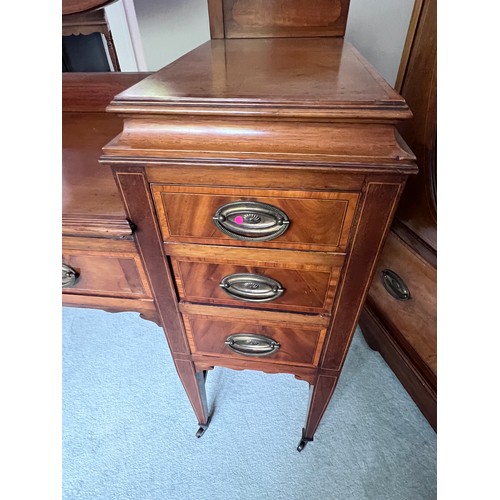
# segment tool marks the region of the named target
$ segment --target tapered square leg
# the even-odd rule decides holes
[[[200,437],[209,425],[210,417],[208,413],[208,407],[205,387],[206,371],[196,373],[193,362],[186,360],[176,360],[175,363],[177,370],[186,393],[197,418],[200,428],[197,433],[197,437]]]
[[[310,386],[310,395],[308,413],[305,427],[303,428],[301,441],[297,447],[298,451],[302,450],[307,442],[313,441],[313,438],[319,424],[332,396],[336,386],[338,378],[337,376],[333,376],[319,375],[316,380],[315,384]]]

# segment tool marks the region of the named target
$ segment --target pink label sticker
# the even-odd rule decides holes
[[[234,221],[235,223],[241,225],[239,224],[243,224],[244,221],[242,216],[236,216],[234,219]]]

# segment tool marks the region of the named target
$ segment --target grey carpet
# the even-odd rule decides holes
[[[63,499],[171,500],[350,499],[418,500],[436,498],[436,435],[379,354],[370,350],[358,328],[335,393],[312,442],[300,454],[296,450],[307,409],[308,384],[284,373],[275,375],[218,368],[208,373],[207,394],[214,418],[204,437],[196,438],[197,423],[177,375],[161,329],[133,313],[114,314],[88,309],[63,308]]]

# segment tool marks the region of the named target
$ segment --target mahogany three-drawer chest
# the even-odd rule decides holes
[[[142,287],[152,299],[176,368],[200,425],[196,436],[201,436],[210,423],[204,386],[207,373],[215,367],[291,374],[310,383],[309,410],[297,450],[301,450],[312,439],[334,391],[379,257],[408,174],[416,173],[415,157],[396,131],[397,123],[412,117],[405,100],[390,87],[344,37],[349,1],[337,0],[319,2],[209,1],[211,40],[115,96],[106,111],[122,123],[120,133],[103,147],[100,164],[113,174],[131,230],[136,260],[144,281]],[[318,16],[315,6],[326,11]]]

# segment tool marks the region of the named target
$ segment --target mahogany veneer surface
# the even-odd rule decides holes
[[[291,221],[290,227],[277,242],[245,242],[244,246],[336,250],[341,251],[345,250],[352,221],[359,195],[355,193],[286,191],[229,189],[168,186],[159,186],[153,185],[152,190],[160,220],[164,241],[224,244],[238,244],[234,239],[221,233],[211,222],[211,218],[220,206],[231,202],[260,200],[272,202],[273,206],[283,210],[289,217]],[[309,231],[312,224],[317,230],[313,232]]]
[[[211,303],[223,305],[242,305],[242,301],[231,297],[221,288],[220,283],[224,277],[237,273],[251,273],[277,280],[284,289],[283,295],[271,302],[255,303],[251,307],[304,312],[327,312],[331,307],[339,276],[341,267],[320,271],[316,271],[286,268],[282,268],[279,263],[270,262],[263,266],[257,266],[251,261],[247,266],[232,264],[226,260],[211,259],[209,263],[197,262],[189,258],[181,259],[172,258],[173,271],[176,277],[180,298],[194,303]]]
[[[121,120],[105,112],[105,107],[114,94],[143,78],[147,74],[127,74],[115,73],[101,74],[73,73],[63,75],[62,154],[62,262],[77,273],[78,278],[74,286],[63,288],[62,300],[64,305],[82,307],[101,308],[110,311],[139,311],[144,318],[158,321],[149,283],[133,240],[132,229],[126,218],[124,206],[110,170],[102,168],[99,162],[102,145],[114,137],[121,129]]]
[[[103,147],[102,163],[113,171],[129,219],[136,229],[134,237],[176,367],[202,430],[208,426],[209,418],[202,371],[218,366],[239,369],[255,369],[273,373],[290,373],[309,382],[311,389],[310,405],[302,438],[311,441],[337,383],[379,257],[408,175],[416,173],[415,157],[398,134],[394,125],[412,115],[403,98],[396,93],[349,43],[337,38],[213,39],[115,97],[107,109],[123,118],[123,131]],[[217,284],[228,273],[255,273],[278,279],[286,291],[272,302],[259,304],[229,299]],[[267,224],[269,220],[252,211],[256,204],[270,205],[287,216],[276,221],[275,228],[284,228],[283,219],[291,223],[269,239],[236,238],[235,233],[220,231],[220,220],[252,225]],[[261,349],[257,336],[271,337],[280,347],[262,357],[251,357],[232,349],[228,337],[241,332],[251,338],[243,350]],[[236,203],[245,207],[239,220],[216,216],[220,208]]]

